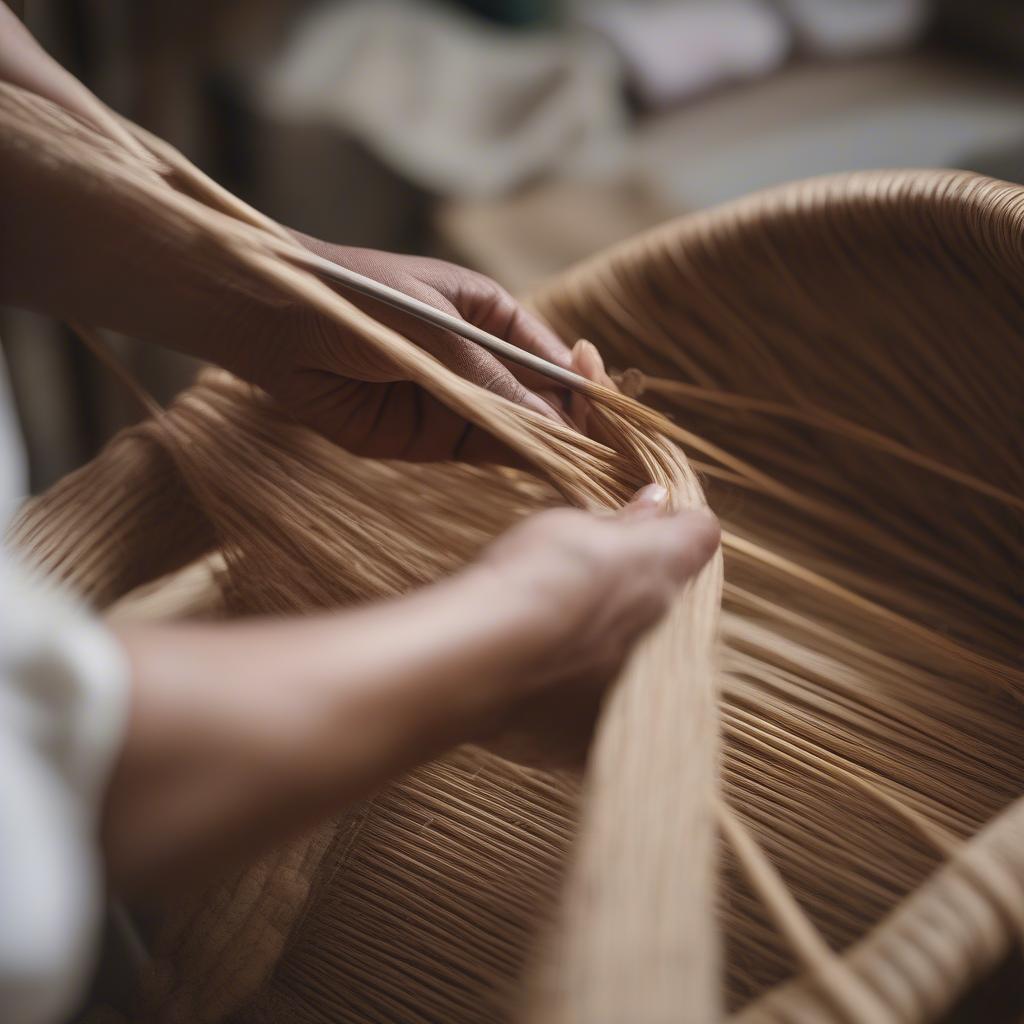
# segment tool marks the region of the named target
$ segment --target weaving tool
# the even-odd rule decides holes
[[[532,370],[574,391],[588,392],[592,383],[582,376],[512,344],[460,318],[445,312],[389,286],[339,265],[312,252],[302,251],[287,253],[292,262],[364,295],[375,299],[421,320],[450,331],[484,348],[500,358]]]

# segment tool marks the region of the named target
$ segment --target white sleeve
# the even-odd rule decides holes
[[[102,867],[98,847],[99,811],[105,785],[121,743],[128,706],[128,672],[123,653],[107,630],[67,597],[32,574],[0,546],[0,1019],[9,1024],[53,1024],[73,1009],[92,970],[104,900]]]

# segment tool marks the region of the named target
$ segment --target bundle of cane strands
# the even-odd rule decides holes
[[[125,122],[133,146],[106,137],[19,90],[0,86],[1,145],[42,147],[55,167],[71,166],[219,281],[310,306],[361,338],[408,377],[515,450],[530,470],[378,462],[351,456],[293,421],[266,396],[222,371],[208,371],[171,406],[117,437],[93,462],[24,507],[13,536],[50,573],[114,614],[251,614],[343,606],[403,592],[455,570],[521,516],[559,502],[613,509],[645,482],[664,483],[679,508],[709,501],[723,522],[723,555],[681,592],[665,620],[643,640],[604,704],[583,773],[530,770],[475,748],[461,748],[161,915],[139,1019],[171,1021],[493,1021],[661,1024],[670,1021],[921,1021],[953,1018],[973,991],[975,1019],[1008,1020],[1021,1006],[1020,978],[999,970],[1024,935],[1024,677],[1018,661],[1021,518],[1021,338],[1024,333],[1024,189],[961,172],[870,172],[799,183],[671,223],[563,274],[533,299],[563,338],[589,337],[621,375],[622,392],[589,386],[599,441],[538,418],[464,381],[289,260],[291,238],[212,184],[174,152]],[[188,576],[198,597],[160,603]]]

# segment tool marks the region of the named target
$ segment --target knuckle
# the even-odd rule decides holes
[[[479,386],[489,391],[499,393],[511,392],[518,399],[520,391],[525,395],[525,389],[503,368],[499,366],[480,367],[476,382]]]
[[[477,275],[472,281],[472,287],[466,290],[472,295],[472,312],[474,320],[494,326],[501,334],[512,323],[520,307],[514,298],[506,290],[490,279],[482,275]]]

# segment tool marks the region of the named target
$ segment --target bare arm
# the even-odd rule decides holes
[[[255,852],[380,787],[386,780],[458,743],[498,738],[505,727],[521,725],[524,717],[548,726],[553,715],[567,724],[554,740],[561,748],[579,750],[574,723],[586,730],[603,692],[637,638],[660,617],[676,588],[703,565],[718,543],[717,525],[706,512],[660,517],[657,498],[647,494],[615,518],[562,509],[534,517],[499,540],[480,562],[458,576],[393,602],[302,620],[254,620],[237,624],[121,627],[118,634],[131,660],[134,693],[128,736],[107,795],[104,839],[114,885],[133,891],[186,878]]]
[[[255,851],[378,787],[395,774],[461,741],[485,738],[545,715],[548,693],[560,720],[590,722],[600,696],[639,635],[661,615],[674,589],[707,561],[718,540],[712,517],[692,515],[640,523],[657,511],[649,498],[616,519],[563,511],[537,516],[502,539],[480,563],[457,578],[390,604],[302,621],[265,621],[213,626],[122,627],[118,633],[131,661],[133,702],[127,737],[107,795],[103,843],[115,884],[133,890],[191,876]],[[410,418],[413,384],[358,376],[359,343],[297,309],[279,316],[252,293],[209,278],[193,258],[188,233],[156,235],[138,209],[83,184],[73,167],[45,160],[0,132],[0,301],[102,326],[205,356],[264,384],[284,403],[341,444],[391,457],[469,457],[465,423],[440,404],[427,402]],[[491,282],[451,265],[350,250],[329,255],[434,302],[446,302],[469,319],[568,366],[570,355],[552,333]],[[98,123],[109,116],[92,96],[44,54],[0,3],[0,75]],[[468,377],[514,400],[538,404],[504,368],[448,336],[417,335],[415,339]],[[269,377],[244,360],[273,340],[280,347],[267,358],[282,371]],[[353,400],[374,430],[348,428]],[[294,366],[281,368],[280,351],[294,354]],[[222,348],[225,339],[239,339],[234,352]]]
[[[6,81],[48,99],[94,125],[106,134],[130,148],[135,144],[129,135],[105,105],[101,102],[78,80],[46,53],[11,9],[0,0],[0,80]]]
[[[0,78],[49,99],[88,120],[94,120],[96,103],[90,92],[42,49],[9,6],[0,1]]]
[[[105,327],[215,362],[267,389],[293,413],[350,450],[389,457],[438,459],[447,457],[494,458],[496,447],[475,436],[466,447],[467,423],[407,382],[366,368],[365,343],[334,324],[267,296],[265,286],[235,268],[231,280],[222,279],[221,267],[204,260],[191,232],[169,224],[156,231],[147,202],[116,195],[81,169],[54,160],[0,133],[0,303],[30,308],[63,319]],[[330,259],[470,321],[516,345],[568,368],[571,352],[548,326],[488,277],[443,261],[333,245],[302,235],[301,242]],[[100,101],[48,56],[0,0],[0,78],[52,101],[132,150],[139,145]],[[445,331],[350,294],[353,299],[470,380],[540,414],[557,418],[564,396],[550,390],[548,381],[523,371],[520,377],[484,350]],[[422,422],[422,430],[410,431],[409,422]]]
[[[505,606],[500,616],[485,615],[497,596],[489,580],[475,576],[434,586],[404,600],[350,612],[291,620],[255,620],[236,624],[127,627],[117,631],[131,663],[134,698],[127,741],[109,792],[106,817],[108,862],[115,881],[129,888],[197,871],[254,850],[371,792],[387,779],[473,735],[515,671],[514,640],[529,628],[527,608]]]

